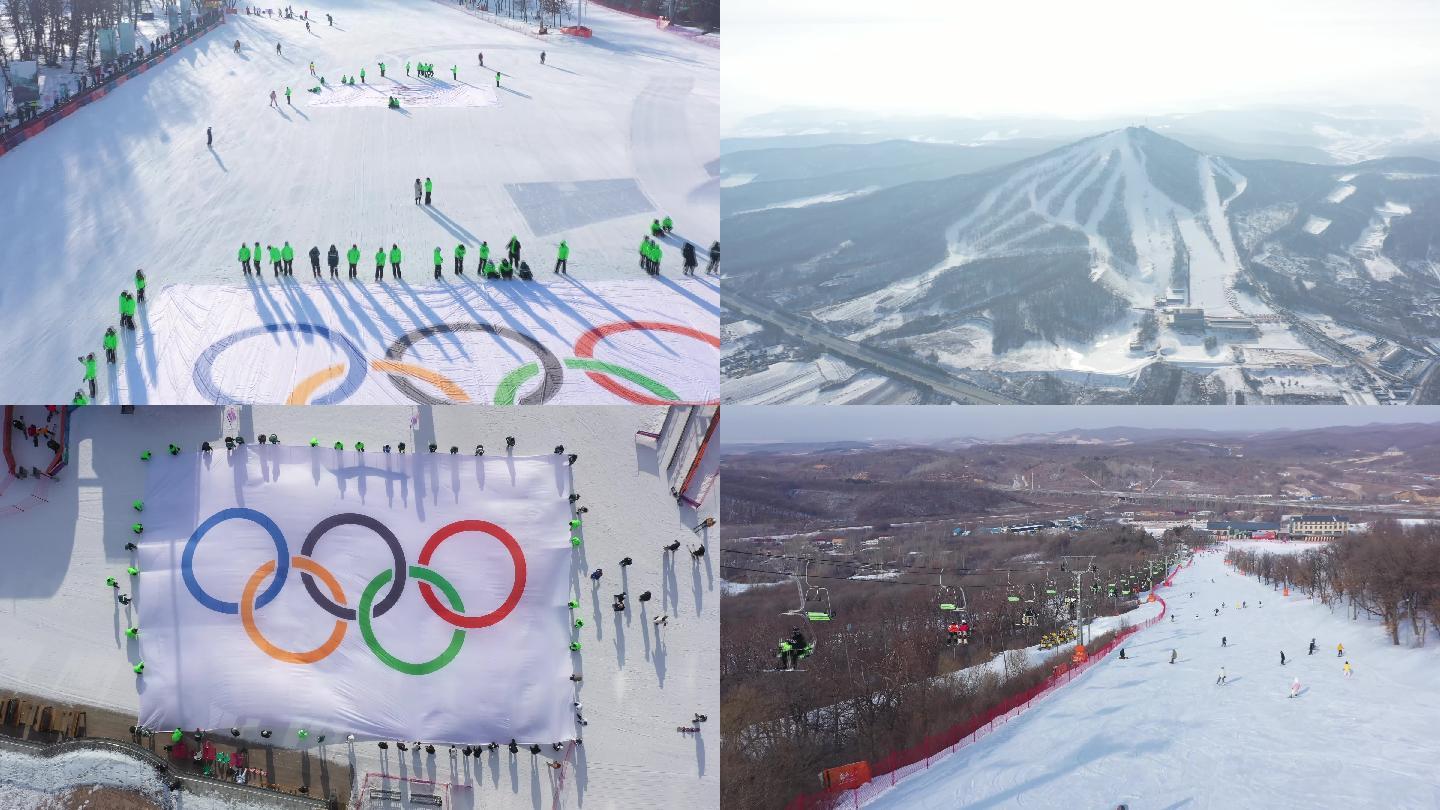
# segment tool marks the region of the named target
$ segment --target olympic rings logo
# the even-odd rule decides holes
[[[193,375],[194,385],[206,398],[218,404],[236,404],[244,401],[221,388],[214,378],[214,363],[227,348],[252,337],[285,332],[314,335],[336,346],[346,358],[346,362],[321,369],[298,382],[287,397],[286,404],[335,404],[345,401],[361,388],[370,369],[384,374],[399,393],[417,404],[468,404],[472,398],[445,374],[405,361],[406,354],[416,344],[433,336],[463,333],[486,333],[521,346],[536,358],[503,375],[497,386],[493,401],[497,405],[535,405],[548,403],[560,390],[566,369],[579,371],[608,392],[632,404],[661,405],[683,403],[681,396],[659,381],[639,371],[595,358],[594,351],[601,340],[627,331],[662,332],[687,337],[720,349],[720,337],[683,325],[656,321],[620,321],[592,328],[577,338],[572,357],[561,360],[532,334],[480,321],[465,323],[445,323],[417,328],[398,337],[386,350],[384,358],[367,361],[360,349],[347,337],[321,325],[285,322],[240,330],[208,346],[197,359]],[[445,396],[434,396],[415,385],[412,380],[428,383]],[[518,391],[539,374],[539,385],[522,396]],[[332,391],[316,396],[318,389],[339,379]],[[642,391],[621,384],[617,379],[626,381]]]
[[[527,567],[525,555],[515,538],[501,527],[483,520],[460,520],[440,528],[424,543],[416,565],[407,565],[399,540],[381,521],[358,513],[339,513],[326,518],[309,531],[298,555],[291,556],[285,536],[270,517],[251,508],[233,507],[219,511],[202,523],[188,539],[181,558],[182,581],[199,604],[221,614],[239,615],[247,636],[260,650],[276,660],[297,664],[313,664],[331,655],[342,643],[351,621],[357,621],[364,642],[379,661],[404,674],[427,675],[449,665],[459,653],[468,631],[496,625],[516,608],[526,585]],[[506,599],[497,609],[479,616],[469,616],[457,589],[429,565],[438,548],[448,539],[465,532],[478,532],[496,539],[508,551],[513,567],[513,585]],[[250,521],[265,530],[275,545],[276,559],[263,562],[245,582],[239,603],[221,600],[206,592],[194,574],[194,556],[201,540],[211,529],[229,520]],[[445,650],[427,662],[402,661],[383,647],[372,623],[396,606],[410,577],[418,581],[422,599],[435,615],[456,628]],[[330,531],[344,525],[360,526],[373,532],[385,543],[393,558],[393,567],[380,572],[365,585],[356,606],[351,608],[338,579],[311,556],[322,538]],[[298,572],[308,596],[336,620],[324,643],[310,650],[287,650],[273,643],[261,631],[255,613],[279,596],[293,567]],[[442,604],[437,588],[449,605]]]

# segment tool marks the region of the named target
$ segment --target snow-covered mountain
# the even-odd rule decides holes
[[[1440,290],[1440,267],[1429,255],[1440,243],[1433,226],[1440,215],[1440,164],[1425,160],[1394,158],[1347,166],[1240,160],[1206,154],[1140,126],[1095,135],[1035,157],[983,172],[900,185],[838,202],[727,217],[725,226],[732,249],[729,272],[744,279],[742,289],[825,322],[839,335],[906,348],[907,339],[936,336],[972,321],[991,337],[990,351],[997,355],[1032,341],[1087,341],[1104,332],[1145,329],[1134,309],[1203,308],[1205,316],[1278,319],[1270,299],[1388,329],[1415,332],[1410,304],[1422,292]]]

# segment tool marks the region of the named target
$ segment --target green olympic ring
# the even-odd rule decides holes
[[[636,371],[610,363],[588,358],[567,358],[563,361],[567,368],[606,373],[623,378],[645,389],[657,398],[678,403],[680,397],[663,384]],[[494,405],[514,405],[518,389],[540,371],[539,364],[534,361],[519,367],[502,378],[497,388]]]
[[[447,649],[434,659],[423,663],[412,663],[401,660],[390,653],[381,645],[372,627],[371,609],[378,592],[390,582],[395,573],[387,568],[370,581],[362,593],[357,614],[360,629],[365,642],[376,657],[391,668],[403,673],[413,675],[425,675],[435,672],[451,663],[459,653],[465,639],[465,630],[457,628],[453,633],[451,641]],[[463,612],[464,608],[460,595],[453,585],[435,571],[411,564],[408,569],[409,576],[434,585],[442,591],[455,611]]]

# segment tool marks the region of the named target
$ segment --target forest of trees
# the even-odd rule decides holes
[[[26,60],[37,59],[50,66],[68,64],[73,71],[77,65],[93,66],[99,60],[98,31],[103,28],[112,27],[123,21],[137,21],[143,11],[162,11],[147,0],[0,0],[0,57],[0,66],[11,60]]]
[[[1249,551],[1231,551],[1226,557],[1242,572],[1256,576],[1268,584],[1286,585],[1311,595],[1328,605],[1345,605],[1353,618],[1363,612],[1380,620],[1393,644],[1400,645],[1402,627],[1408,629],[1418,645],[1423,645],[1429,627],[1440,628],[1440,526],[1425,524],[1408,527],[1392,520],[1380,520],[1367,531],[1299,555]]]
[[[1036,627],[1020,627],[1017,614],[1026,603],[1010,603],[1005,573],[959,576],[953,568],[944,575],[944,584],[964,586],[972,630],[969,645],[947,646],[940,602],[956,597],[942,590],[938,570],[909,569],[897,579],[876,581],[847,580],[855,571],[819,564],[809,568],[810,584],[828,588],[835,619],[815,625],[785,614],[800,602],[792,580],[723,597],[721,610],[722,802],[723,806],[781,808],[793,797],[818,791],[820,770],[859,760],[877,761],[958,724],[1039,683],[1060,661],[1027,656],[1022,650],[1069,621],[1057,597],[1047,601],[1043,583],[1052,576],[1062,593],[1074,580],[1058,571],[1061,554],[1095,555],[1100,574],[1084,576],[1086,614],[1110,615],[1135,607],[1134,596],[1113,598],[1088,592],[1092,582],[1106,583],[1125,570],[1146,571],[1144,563],[1184,538],[1176,533],[1158,541],[1131,527],[1109,526],[1086,532],[1045,537],[971,538],[975,549],[967,561],[969,568],[990,567],[1022,555],[1033,567],[1010,574],[1010,583],[1028,595],[1031,583],[1039,586],[1041,614]],[[776,673],[776,642],[796,624],[817,643],[814,655],[801,662],[804,673]],[[721,558],[728,579],[765,566],[764,557],[735,551]],[[987,661],[1001,655],[1001,674],[966,677],[940,677]],[[1164,576],[1158,564],[1152,570],[1156,581]]]
[[[667,16],[677,23],[715,30],[720,29],[720,0],[603,0],[604,5],[640,13]]]

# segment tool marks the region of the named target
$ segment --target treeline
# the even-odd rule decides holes
[[[22,61],[36,59],[50,66],[59,66],[68,59],[72,71],[80,61],[91,67],[98,61],[98,31],[103,28],[112,27],[123,21],[137,21],[142,9],[151,7],[147,0],[0,0],[0,42],[14,41],[13,48],[0,47],[0,65],[13,59]]]
[[[1392,643],[1399,645],[1401,627],[1407,625],[1421,646],[1430,627],[1440,628],[1440,525],[1424,524],[1408,527],[1393,520],[1380,520],[1367,531],[1301,554],[1279,554],[1257,551],[1231,551],[1226,557],[1239,571],[1256,576],[1267,584],[1286,585],[1312,595],[1327,605],[1345,604],[1354,618],[1362,612],[1380,619]]]
[[[604,5],[645,14],[667,16],[676,23],[704,28],[711,30],[720,30],[720,0],[603,0]]]

